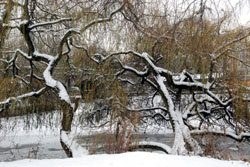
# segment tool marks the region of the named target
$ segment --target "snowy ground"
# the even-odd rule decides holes
[[[154,153],[136,152],[130,153],[116,154],[110,155],[106,154],[98,155],[92,155],[84,156],[80,158],[64,159],[37,160],[33,160],[29,159],[11,162],[1,162],[0,165],[2,167],[46,167],[50,166],[57,167],[129,167],[141,167],[139,166],[148,167],[196,167],[246,167],[250,166],[250,164],[245,162],[239,161],[224,161],[208,158],[196,157],[180,156],[166,155]]]
[[[9,167],[13,166],[20,167],[24,166],[29,167],[51,166],[56,167],[58,166],[63,167],[65,166],[70,167],[85,166],[89,167],[94,166],[108,167],[116,166],[114,167],[133,166],[153,166],[162,167],[160,166],[169,167],[197,167],[202,165],[202,167],[248,167],[250,164],[239,161],[221,161],[209,158],[175,156],[156,153],[146,153],[140,152],[111,155],[104,154],[94,155],[88,155],[81,158],[67,159],[65,154],[62,149],[59,140],[60,118],[56,115],[52,115],[54,125],[46,127],[49,122],[44,122],[43,126],[37,127],[33,127],[33,126],[37,120],[33,119],[34,123],[30,122],[33,128],[23,128],[25,119],[19,119],[11,118],[7,120],[0,120],[1,127],[0,132],[0,161],[13,161],[11,162],[0,162],[0,167]],[[170,144],[169,131],[161,131],[156,134],[152,134],[152,129],[148,129],[150,134],[140,134],[142,139],[148,141],[157,141],[163,143],[168,142],[164,144]],[[94,140],[89,140],[88,138],[95,135],[96,131],[92,132],[89,136],[89,130],[75,129],[76,133],[80,133],[83,140],[82,145],[86,145],[85,139],[93,142]],[[41,122],[48,120],[47,118],[40,120]],[[55,123],[57,119],[59,124]],[[235,145],[231,146],[236,149]],[[39,160],[33,160],[35,159],[41,159]],[[22,160],[20,161],[14,161],[16,160]]]

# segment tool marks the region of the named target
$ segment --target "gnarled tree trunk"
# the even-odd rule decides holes
[[[68,143],[67,145],[62,137],[63,133],[63,132],[70,133],[71,131],[71,126],[73,118],[74,115],[73,110],[70,106],[69,108],[64,110],[63,113],[62,123],[61,125],[62,127],[60,133],[60,142],[63,149],[68,157],[73,157],[72,151],[68,145]]]
[[[83,148],[75,141],[74,137],[75,136],[71,134],[71,128],[74,115],[75,112],[78,107],[79,101],[81,99],[77,99],[76,98],[74,107],[73,109],[70,105],[66,104],[66,106],[63,111],[63,115],[62,122],[61,126],[62,126],[60,133],[60,141],[61,145],[65,152],[68,157],[79,157],[84,154],[87,154],[87,151]]]

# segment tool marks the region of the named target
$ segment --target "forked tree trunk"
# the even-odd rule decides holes
[[[199,145],[197,141],[192,137],[190,131],[186,125],[185,125],[182,117],[182,113],[180,109],[181,99],[181,88],[177,93],[176,102],[174,103],[164,83],[164,81],[163,77],[158,74],[157,73],[157,77],[155,78],[159,88],[161,96],[165,105],[168,109],[169,111],[169,115],[172,127],[175,135],[173,147],[172,145],[172,154],[184,155],[190,153],[197,155],[202,154],[202,150]],[[187,149],[187,145],[191,149],[189,150]]]
[[[189,154],[198,155],[202,154],[203,152],[200,146],[196,140],[192,137],[190,131],[183,121],[182,114],[179,112],[181,111],[175,111],[177,118],[177,120],[174,120],[175,128],[175,134],[174,143],[172,149],[172,154],[185,155],[189,153]],[[188,148],[190,149],[187,149]]]

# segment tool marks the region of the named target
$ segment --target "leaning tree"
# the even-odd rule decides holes
[[[103,61],[111,57],[115,57],[113,61],[119,63],[121,70],[115,73],[116,77],[125,80],[133,86],[136,82],[145,93],[141,96],[153,98],[160,96],[162,101],[161,105],[154,106],[155,104],[139,108],[134,105],[124,106],[126,112],[136,112],[140,113],[142,118],[145,117],[158,118],[170,123],[175,135],[174,139],[174,143],[171,149],[165,147],[167,152],[174,154],[202,154],[202,150],[198,142],[194,139],[193,135],[198,134],[205,134],[209,133],[225,135],[239,141],[249,139],[250,135],[249,128],[249,83],[247,79],[249,68],[249,40],[250,32],[248,27],[227,27],[232,18],[226,12],[222,13],[218,12],[217,18],[208,14],[213,12],[215,7],[208,2],[202,1],[194,1],[187,5],[184,1],[175,8],[167,3],[147,5],[136,8],[132,5],[121,12],[127,22],[127,27],[135,27],[129,33],[134,35],[133,40],[129,40],[130,50],[126,51],[115,52],[105,56],[99,56]],[[164,6],[163,9],[159,8],[153,8],[156,6]],[[115,56],[123,54],[122,58]]]

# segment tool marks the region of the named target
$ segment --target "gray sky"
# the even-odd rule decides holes
[[[243,7],[241,14],[240,21],[241,24],[250,26],[250,4],[244,5],[244,9]]]

